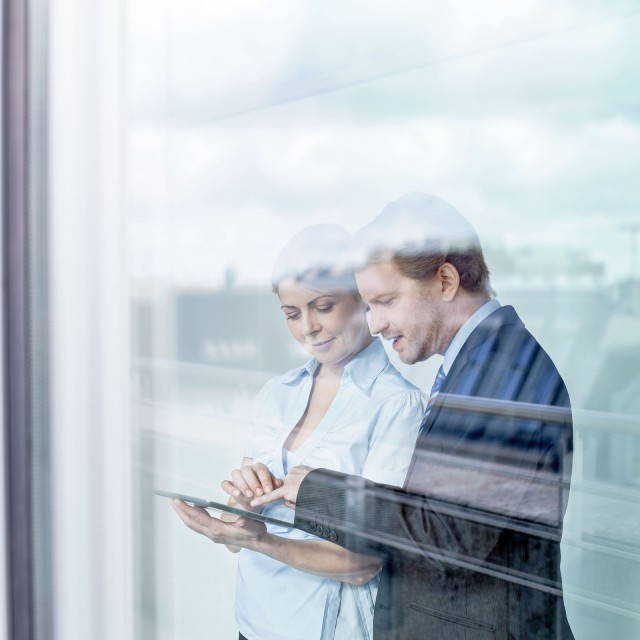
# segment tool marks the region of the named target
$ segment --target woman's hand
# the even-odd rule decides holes
[[[232,522],[225,522],[212,516],[204,509],[191,506],[181,501],[173,499],[170,503],[185,525],[194,531],[208,538],[214,542],[236,547],[256,549],[264,538],[268,535],[266,526],[262,523],[241,517]]]
[[[241,468],[233,470],[231,475],[233,479],[223,481],[221,484],[223,490],[245,509],[252,510],[251,502],[254,498],[263,496],[282,486],[283,481],[273,476],[266,465],[260,462],[241,466]]]
[[[253,508],[258,508],[265,504],[275,501],[279,499],[283,499],[285,505],[295,509],[299,489],[302,482],[308,473],[313,470],[311,467],[300,465],[291,468],[287,476],[285,477],[284,482],[280,481],[280,486],[267,494],[254,498],[250,503]]]
[[[245,548],[265,554],[274,559],[311,574],[341,581],[356,585],[363,585],[374,576],[381,566],[381,559],[352,553],[332,543],[322,540],[295,540],[269,534],[264,524],[242,517],[232,522],[227,522],[211,516],[206,510],[192,506],[177,500],[172,500],[171,504],[185,524],[191,529],[217,543],[224,544],[231,548]]]

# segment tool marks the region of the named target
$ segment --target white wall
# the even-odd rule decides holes
[[[128,308],[123,256],[122,165],[122,3],[117,0],[60,0],[50,3],[50,140],[50,215],[51,369],[53,560],[55,637],[61,640],[126,640],[133,637],[131,478],[128,384]]]

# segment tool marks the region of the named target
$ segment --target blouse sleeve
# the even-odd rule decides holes
[[[378,413],[372,436],[369,453],[363,467],[362,475],[371,481],[397,486],[403,486],[413,453],[419,429],[427,404],[427,398],[418,390],[397,394],[385,400],[381,409]]]

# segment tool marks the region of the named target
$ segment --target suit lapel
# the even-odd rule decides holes
[[[504,326],[511,324],[523,324],[512,306],[504,306],[495,311],[476,327],[464,344],[454,361],[441,389],[438,399],[434,404],[421,428],[405,483],[406,488],[416,463],[417,453],[423,447],[446,402],[446,394],[472,395],[478,378],[482,373],[482,368],[493,348],[493,344],[500,329]]]

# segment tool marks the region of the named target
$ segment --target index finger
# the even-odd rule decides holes
[[[261,485],[264,492],[267,493],[271,492],[273,488],[273,481],[274,479],[270,471],[267,466],[262,463],[256,463],[253,465],[253,469]],[[261,495],[259,494],[254,491],[257,495]]]
[[[286,488],[283,486],[270,492],[258,497],[254,498],[250,503],[252,507],[261,506],[279,500],[284,499],[286,491]]]

